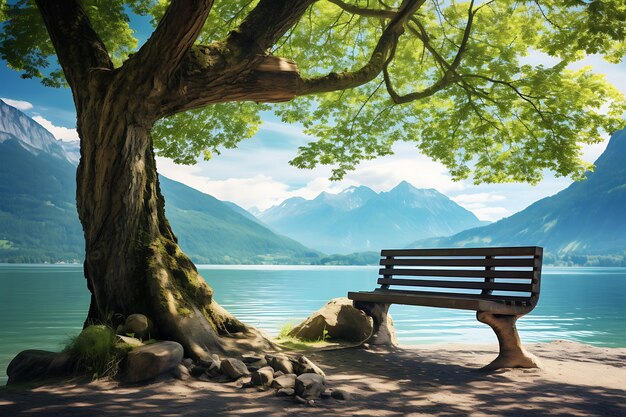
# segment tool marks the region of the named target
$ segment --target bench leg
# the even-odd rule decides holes
[[[521,342],[516,326],[516,320],[522,316],[508,315],[502,315],[479,311],[476,318],[481,322],[489,325],[494,331],[497,337],[499,344],[499,354],[497,358],[488,365],[482,368],[484,370],[494,370],[502,368],[538,368],[539,364],[537,358],[523,348]]]
[[[354,301],[353,303],[354,307],[363,311],[373,319],[373,332],[371,337],[366,342],[372,345],[384,345],[397,346],[398,344],[391,318],[388,314],[389,304],[384,304],[361,301]]]

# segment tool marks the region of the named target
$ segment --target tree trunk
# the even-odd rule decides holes
[[[183,344],[187,356],[204,357],[207,353],[235,349],[237,344],[224,343],[223,336],[253,332],[218,305],[213,299],[213,291],[199,275],[193,263],[181,250],[165,216],[164,201],[160,191],[150,132],[152,121],[145,119],[146,110],[132,111],[141,106],[129,99],[110,102],[94,93],[91,100],[78,108],[78,127],[81,138],[81,159],[77,174],[77,205],[86,240],[85,274],[91,294],[91,304],[86,323],[106,323],[116,327],[130,314],[141,313],[150,319],[154,328],[153,337],[178,341]],[[134,100],[141,100],[141,94],[136,94]]]

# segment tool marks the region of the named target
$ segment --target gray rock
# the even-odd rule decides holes
[[[8,380],[7,385],[28,382],[48,377],[47,371],[54,359],[55,359],[59,353],[40,350],[26,350],[19,353],[9,364],[7,370]]]
[[[189,369],[191,369],[193,365],[193,360],[190,358],[186,358],[180,363]]]
[[[274,373],[274,377],[277,378],[277,377],[285,375],[285,373],[281,371],[275,371]]]
[[[295,395],[295,390],[292,388],[281,388],[283,389],[279,389],[276,394],[278,396],[288,396],[290,397]]]
[[[347,298],[337,298],[331,300],[320,309],[315,312],[308,318],[289,332],[289,335],[304,340],[318,340],[324,337],[325,330],[329,339],[335,341],[362,342],[368,339],[372,335],[373,329],[373,320],[361,310],[354,307],[351,300]]]
[[[164,341],[135,348],[127,355],[127,367],[126,369],[128,381],[133,383],[151,379],[161,374],[172,370],[180,364],[183,358],[184,351],[183,347],[179,343],[171,341]]]
[[[264,358],[258,355],[250,354],[245,354],[247,355],[242,355],[241,359],[242,361],[243,362],[247,364],[251,364],[259,361],[263,359],[265,359]]]
[[[182,364],[182,363],[176,366],[172,371],[172,376],[177,379],[184,381],[188,380],[192,377],[187,367]]]
[[[267,360],[268,365],[272,367],[276,371],[280,371],[286,374],[291,374],[295,372],[294,367],[291,361],[287,356],[283,355],[266,355],[265,359]]]
[[[322,376],[325,376],[325,373],[315,364],[304,356],[298,357],[297,363],[295,367],[298,375],[306,373],[315,373]]]
[[[340,389],[336,389],[331,392],[331,397],[338,400],[350,400],[352,395],[348,392],[344,390]]]
[[[306,399],[319,398],[321,393],[326,389],[325,384],[325,379],[323,376],[313,373],[306,373],[297,377],[295,383],[295,390],[297,395],[301,397]]]
[[[275,377],[271,385],[272,388],[279,389],[286,388],[290,388],[295,389],[296,374],[286,374],[278,377]]]
[[[274,373],[273,368],[268,366],[260,369],[256,371],[251,374],[251,383],[255,386],[270,386],[274,379]]]
[[[132,337],[143,340],[149,339],[150,335],[150,326],[148,318],[142,314],[130,314],[127,318],[121,332],[124,335],[132,335]]]
[[[260,360],[253,362],[249,363],[245,363],[250,371],[255,371],[264,367],[268,366],[268,365],[267,361],[263,358],[258,359]]]
[[[233,358],[228,358],[221,361],[221,365],[220,370],[223,374],[234,380],[244,376],[250,375],[250,374],[246,366],[241,360]]]
[[[75,364],[75,358],[68,352],[60,352],[55,355],[47,369],[47,374],[52,377],[57,376],[67,375],[73,372]]]

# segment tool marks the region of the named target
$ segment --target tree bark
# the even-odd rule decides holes
[[[92,295],[90,308],[86,324],[103,322],[115,326],[132,313],[143,313],[152,321],[155,330],[154,337],[179,341],[183,344],[188,356],[203,357],[209,352],[232,350],[233,346],[223,342],[221,337],[243,332],[255,336],[253,332],[218,305],[213,299],[213,291],[200,276],[193,264],[177,245],[177,240],[165,216],[164,201],[160,191],[150,132],[152,121],[139,114],[146,114],[140,108],[141,95],[121,95],[114,101],[91,99],[78,109],[78,127],[81,139],[81,159],[77,173],[77,205],[86,240],[85,276]],[[102,97],[94,92],[90,97]]]

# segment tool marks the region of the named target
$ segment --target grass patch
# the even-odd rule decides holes
[[[279,339],[286,338],[290,337],[289,334],[294,328],[295,327],[293,323],[285,323],[280,327],[278,337]]]
[[[318,339],[312,340],[306,340],[295,337],[288,334],[296,327],[291,323],[285,323],[280,328],[276,343],[283,347],[293,350],[305,350],[316,349],[334,345],[328,341],[328,333],[324,328],[324,332]]]
[[[122,342],[117,342],[117,338],[114,332],[110,327],[103,325],[94,325],[86,327],[78,336],[72,338],[64,350],[71,354],[74,360],[75,367],[75,371],[81,373],[89,375],[94,379],[106,377],[113,377],[119,372],[121,363],[128,353],[134,347]]]

